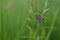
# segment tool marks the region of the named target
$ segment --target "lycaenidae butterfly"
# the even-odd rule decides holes
[[[39,23],[42,21],[43,17],[40,13],[37,13],[36,16],[36,22]]]

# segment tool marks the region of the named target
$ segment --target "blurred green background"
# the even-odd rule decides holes
[[[30,4],[32,3],[31,0],[0,0],[0,40],[29,40],[29,38],[19,38],[22,36],[29,36],[31,32],[30,32],[26,26],[27,25],[29,24],[27,23],[28,21],[26,21],[27,17],[29,17],[30,13],[29,11],[30,9]],[[48,20],[47,23],[49,23],[45,25],[50,26],[52,24],[52,20],[55,15],[55,14],[57,10],[57,7],[59,9],[58,14],[56,21],[54,25],[54,28],[52,32],[51,33],[49,40],[60,40],[60,0],[48,0],[49,5],[48,6],[49,9],[46,15],[44,16],[46,16]],[[33,9],[33,13],[40,12],[42,14],[44,8],[45,2],[47,0],[37,0],[38,1],[32,4],[34,5],[32,11]],[[29,22],[31,24],[32,24],[32,28],[33,30],[34,20],[32,20],[32,23],[31,23]],[[30,40],[32,40],[31,38]],[[33,15],[32,16],[33,18]],[[43,24],[42,23],[42,25],[43,25]],[[36,1],[36,0],[35,0],[35,1]]]

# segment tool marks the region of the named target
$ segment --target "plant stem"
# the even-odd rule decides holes
[[[3,1],[1,0],[1,21],[2,33],[2,40],[4,40],[4,32],[3,21]]]
[[[59,8],[57,8],[57,9],[54,16],[50,29],[48,32],[46,40],[49,40],[49,38],[53,29],[56,19],[58,14]]]
[[[42,29],[42,31],[41,38],[39,39],[44,40],[45,36],[45,29]]]
[[[30,12],[29,18],[31,22],[29,22],[31,23],[27,25],[30,27],[31,27],[33,23],[33,16],[34,16],[33,12],[34,2],[36,0],[31,0],[30,3],[30,7],[29,14]],[[29,35],[30,38],[28,39],[31,40],[33,39],[31,38],[33,33],[31,29]]]

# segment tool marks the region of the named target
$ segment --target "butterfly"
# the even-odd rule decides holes
[[[37,13],[36,16],[36,22],[39,23],[43,20],[43,16],[39,13]]]
[[[44,19],[42,15],[39,13],[37,13],[36,16],[36,21],[37,23],[41,23]],[[43,28],[39,28],[42,29],[50,29],[47,27],[41,27]],[[35,23],[35,27],[36,29],[36,25]]]

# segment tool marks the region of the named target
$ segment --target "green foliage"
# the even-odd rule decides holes
[[[0,0],[0,40],[41,40],[39,39],[44,40],[42,39],[49,40],[60,40],[60,13],[59,15],[60,11],[60,0],[46,0],[48,1],[44,0]],[[44,19],[41,23],[37,24],[36,21],[36,17],[35,16],[37,12],[41,14],[42,14],[42,15]],[[36,32],[34,31],[35,25],[35,23],[37,28],[35,29],[37,29]],[[46,29],[44,29],[44,27],[49,27]]]

